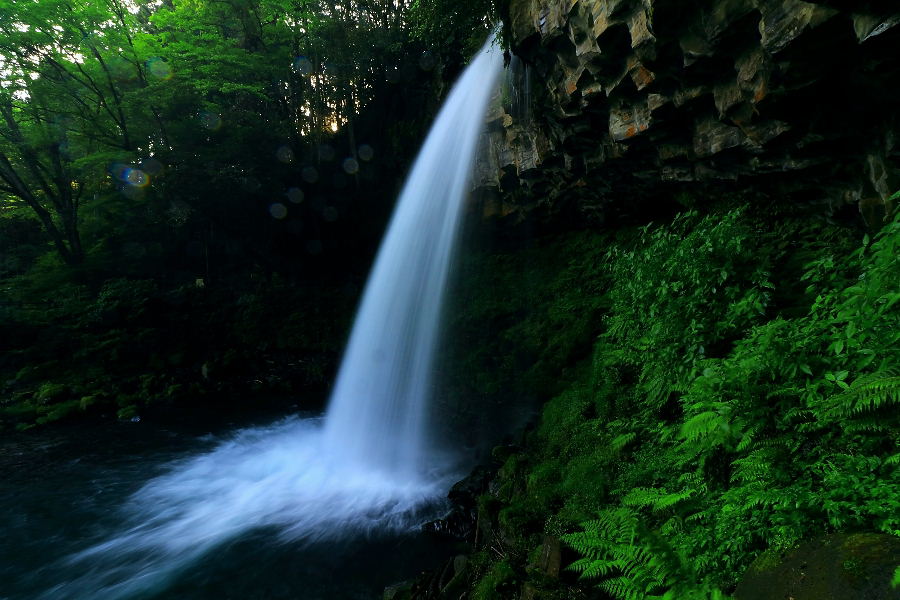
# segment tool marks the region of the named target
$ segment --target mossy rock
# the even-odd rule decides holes
[[[130,405],[120,408],[117,412],[117,418],[121,420],[130,420],[138,416],[138,408],[134,405]]]
[[[37,424],[43,425],[50,422],[59,421],[67,418],[80,410],[80,400],[70,400],[56,404],[49,407],[40,407],[38,412],[43,414],[36,419]]]
[[[858,533],[854,534],[833,534],[810,540],[787,552],[779,553],[768,551],[757,558],[744,575],[735,592],[735,600],[782,600],[790,598],[794,600],[900,600],[900,590],[891,588],[891,577],[900,560],[900,539],[889,535],[876,533]]]
[[[48,382],[41,385],[35,393],[34,396],[34,400],[40,404],[47,404],[58,401],[69,393],[69,389],[67,385],[56,383]]]
[[[470,597],[474,600],[496,600],[503,597],[509,597],[513,596],[518,588],[515,571],[506,560],[502,560],[493,564],[491,568],[477,583],[474,588]]]

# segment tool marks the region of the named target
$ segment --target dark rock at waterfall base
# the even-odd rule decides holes
[[[458,555],[445,562],[441,568],[430,572],[423,572],[416,580],[399,583],[385,588],[383,600],[455,600],[461,597],[467,590],[469,570],[469,558],[465,555]]]
[[[790,551],[782,553],[766,552],[754,561],[737,587],[735,594],[736,600],[779,600],[790,598],[798,600],[897,600],[900,596],[900,590],[891,587],[891,578],[900,556],[900,540],[890,535],[873,533],[831,534],[804,543]]]
[[[443,518],[425,524],[422,529],[427,533],[454,538],[463,541],[472,541],[475,534],[477,519],[477,505],[478,497],[486,491],[494,473],[489,467],[479,466],[474,469],[470,475],[455,484],[447,495],[452,507],[449,513]]]
[[[452,502],[454,507],[461,508],[474,508],[477,504],[477,497],[486,491],[491,480],[495,475],[495,469],[484,466],[480,466],[475,468],[469,476],[453,485],[448,494],[448,499]]]

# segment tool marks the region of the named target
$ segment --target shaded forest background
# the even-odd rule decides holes
[[[327,387],[370,261],[402,179],[447,86],[490,29],[491,4],[380,0],[340,2],[296,0],[209,2],[102,2],[6,0],[0,8],[0,251],[1,426],[19,428],[89,412],[135,417],[142,405],[168,406],[216,392],[216,403],[243,392],[323,392]]]

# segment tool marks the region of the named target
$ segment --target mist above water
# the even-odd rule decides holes
[[[207,553],[229,541],[254,530],[269,529],[274,542],[311,544],[374,532],[389,534],[410,530],[440,509],[439,501],[450,482],[447,472],[435,472],[416,479],[390,478],[357,465],[334,461],[324,444],[320,419],[291,418],[273,425],[242,430],[207,453],[171,464],[167,473],[150,480],[120,508],[123,528],[111,537],[67,558],[57,569],[81,572],[77,578],[51,587],[41,598],[128,598],[161,592],[172,580]]]
[[[439,455],[429,442],[428,412],[441,307],[484,115],[502,65],[501,51],[488,42],[456,83],[429,134],[405,186],[367,284],[325,419],[289,419],[275,425],[242,430],[210,451],[172,464],[166,473],[149,480],[120,508],[118,533],[101,538],[48,570],[48,586],[38,596],[45,599],[81,598],[110,599],[152,595],[161,591],[205,554],[252,531],[271,530],[274,539],[303,544],[355,536],[369,532],[398,532],[413,529],[435,513],[453,478],[451,461]],[[79,573],[76,577],[52,584],[54,572]]]

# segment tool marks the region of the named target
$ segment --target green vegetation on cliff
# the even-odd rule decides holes
[[[766,215],[745,206],[679,214],[671,221],[593,238],[594,251],[584,252],[578,235],[557,246],[556,263],[562,273],[580,273],[579,285],[558,287],[519,324],[501,326],[501,338],[525,327],[524,339],[536,336],[558,347],[542,328],[562,306],[591,333],[593,352],[580,368],[567,371],[565,388],[545,405],[538,425],[502,465],[494,493],[483,499],[482,513],[491,552],[480,554],[485,581],[494,581],[499,571],[552,597],[567,597],[534,557],[549,538],[561,538],[575,553],[568,568],[588,586],[596,584],[613,598],[717,598],[732,590],[752,560],[767,549],[777,552],[825,532],[879,532],[900,535],[900,476],[897,456],[900,394],[900,218],[870,236],[821,221]],[[567,327],[573,341],[585,336],[579,327]],[[602,319],[582,307],[604,307]],[[539,370],[540,360],[521,378]]]

